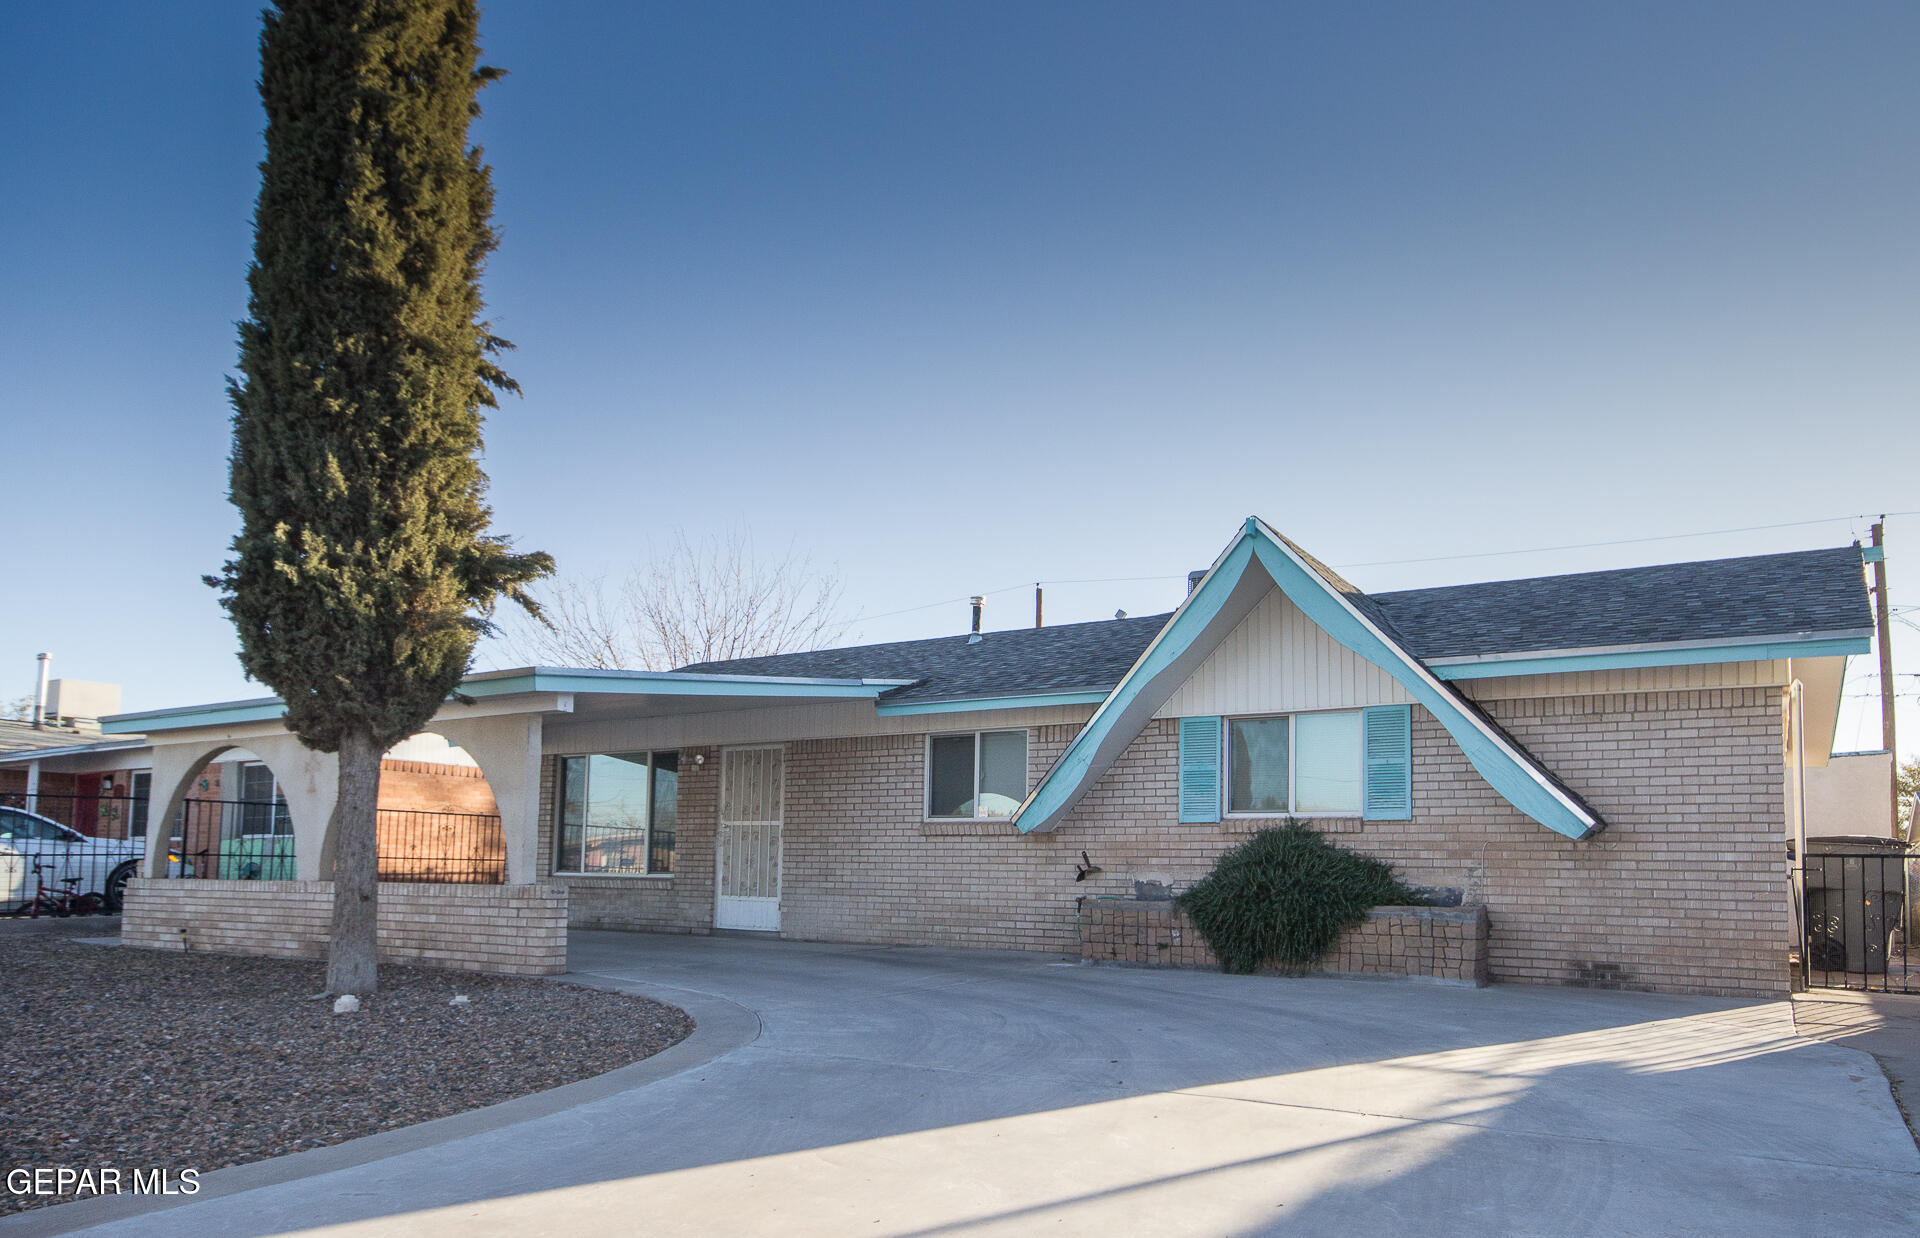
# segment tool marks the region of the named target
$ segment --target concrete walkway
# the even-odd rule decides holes
[[[1864,1053],[1796,1035],[1788,1005],[1501,987],[1477,991],[1388,982],[1289,980],[1083,967],[1034,956],[592,933],[576,935],[570,958],[584,979],[702,1008],[739,1046],[688,1047],[692,1067],[557,1109],[275,1183],[270,1161],[243,1190],[115,1222],[112,1234],[262,1234],[314,1228],[331,1233],[961,1234],[1284,1233],[1298,1234],[1911,1235],[1920,1216],[1920,1159],[1877,1067]],[[15,1219],[43,1233],[86,1210],[80,1205]]]

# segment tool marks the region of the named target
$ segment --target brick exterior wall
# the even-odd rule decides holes
[[[392,759],[384,759],[381,764],[378,806],[381,810],[391,810],[497,816],[498,809],[492,790],[478,767]]]
[[[705,934],[711,931],[714,900],[714,839],[717,827],[719,748],[689,748],[680,751],[678,778],[678,822],[673,873],[642,876],[573,876],[553,873],[555,804],[558,758],[544,758],[541,773],[537,872],[541,880],[568,889],[570,920],[575,927]]]
[[[380,961],[506,974],[549,975],[566,971],[567,892],[551,885],[505,886],[380,883],[378,947]],[[121,930],[123,944],[153,948],[307,959],[324,959],[330,928],[333,891],[332,882],[137,879],[129,883]]]
[[[1389,860],[1415,885],[1456,888],[1490,915],[1486,968],[1490,979],[1733,996],[1780,996],[1788,992],[1789,899],[1784,844],[1783,733],[1780,689],[1745,688],[1492,701],[1486,711],[1598,809],[1610,827],[1586,843],[1558,836],[1513,809],[1483,780],[1435,718],[1414,707],[1414,814],[1411,822],[1311,821],[1347,847]],[[788,743],[781,934],[799,939],[1077,952],[1077,897],[1133,895],[1136,880],[1183,887],[1206,873],[1220,853],[1264,822],[1177,823],[1177,738],[1171,719],[1151,722],[1055,832],[1023,837],[1006,824],[923,821],[924,736],[903,734]],[[671,878],[553,878],[568,887],[577,926],[706,932],[712,924],[717,749],[708,748],[703,769],[682,753],[677,869]],[[1045,771],[1078,729],[1071,725],[1029,729],[1030,779]],[[542,783],[541,874],[551,868],[552,758]],[[1076,883],[1081,852],[1102,871]]]
[[[1366,920],[1342,933],[1335,947],[1313,970],[1318,974],[1410,977],[1474,986],[1487,984],[1488,915],[1484,907],[1459,908],[1381,907],[1372,909]],[[1117,899],[1087,899],[1080,903],[1078,920],[1081,959],[1155,967],[1219,968],[1219,961],[1185,914],[1171,903]]]

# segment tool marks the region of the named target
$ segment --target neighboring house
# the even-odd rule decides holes
[[[144,834],[148,775],[144,768],[146,749],[138,735],[102,736],[98,722],[67,719],[36,727],[29,721],[0,720],[0,806],[33,807],[47,817],[94,837],[125,838]]]
[[[477,758],[501,804],[508,882],[564,885],[573,925],[670,931],[757,930],[799,939],[1073,951],[1081,896],[1131,896],[1138,881],[1184,888],[1250,832],[1281,821],[1304,820],[1346,846],[1393,862],[1409,880],[1488,907],[1494,979],[1769,996],[1788,991],[1790,784],[1797,768],[1828,759],[1847,656],[1867,652],[1871,629],[1858,547],[1366,595],[1259,521],[1250,518],[1173,614],[703,664],[668,673],[533,669],[472,675],[432,726]],[[239,743],[325,787],[323,766],[286,744],[277,700],[156,711],[108,721],[107,730],[145,731],[155,751],[156,795],[178,794],[179,772]],[[292,805],[303,877],[321,876],[329,798],[318,791]]]
[[[1894,761],[1891,752],[1881,751],[1834,753],[1824,766],[1807,770],[1805,805],[1806,832],[1809,837],[1851,836],[1893,838],[1896,821],[1893,798]]]

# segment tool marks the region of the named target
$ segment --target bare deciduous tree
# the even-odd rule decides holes
[[[637,565],[612,591],[605,580],[559,580],[538,593],[544,621],[525,620],[514,625],[507,644],[515,660],[531,663],[610,669],[666,670],[693,663],[810,650],[828,646],[845,635],[849,622],[840,615],[841,581],[790,548],[777,559],[757,555],[750,537],[738,531],[694,540],[678,529],[667,548]]]

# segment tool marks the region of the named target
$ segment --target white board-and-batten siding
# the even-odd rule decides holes
[[[1270,714],[1410,703],[1414,698],[1386,671],[1337,642],[1276,588],[1269,591],[1156,713],[1156,717]]]

